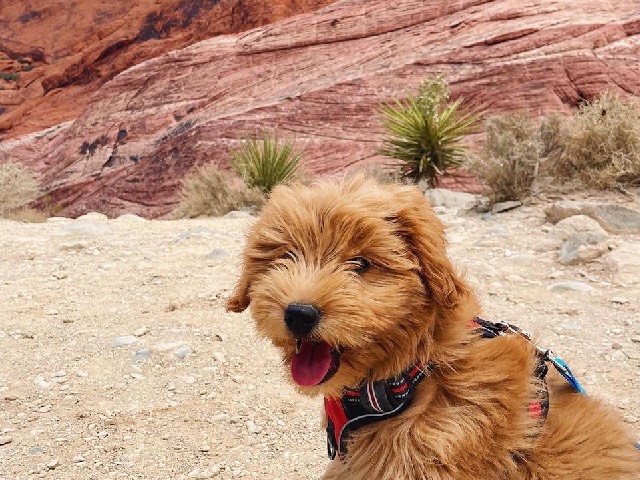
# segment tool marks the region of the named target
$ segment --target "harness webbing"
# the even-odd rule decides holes
[[[425,365],[417,361],[399,376],[384,381],[368,382],[358,388],[345,390],[344,395],[340,398],[325,398],[324,402],[327,415],[327,441],[329,458],[333,459],[337,456],[342,459],[346,453],[346,441],[349,433],[366,425],[397,415],[408,407],[413,397],[416,385],[431,373],[432,364]]]
[[[398,376],[382,381],[368,382],[356,388],[345,390],[342,398],[325,398],[324,403],[327,416],[327,437],[328,455],[330,459],[337,457],[343,460],[347,452],[347,440],[350,433],[359,428],[397,415],[406,409],[412,401],[417,384],[430,375],[434,367],[433,363],[424,364],[416,362]],[[536,347],[538,360],[534,375],[539,381],[539,389],[529,405],[528,410],[531,416],[545,421],[549,408],[549,400],[546,379],[548,371],[547,362],[551,363],[576,391],[584,394],[584,390],[567,365],[560,359],[554,356],[551,351]],[[507,323],[491,322],[475,317],[469,327],[476,329],[482,338],[495,338],[503,335],[518,334],[531,341],[530,335],[517,327]]]

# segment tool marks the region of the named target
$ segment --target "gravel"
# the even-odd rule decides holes
[[[40,478],[74,480],[122,478],[139,479],[237,478],[270,480],[319,478],[327,463],[325,438],[320,423],[321,400],[299,396],[286,380],[277,351],[256,335],[248,314],[227,314],[223,305],[237,278],[243,236],[252,218],[244,212],[217,219],[167,221],[109,220],[91,214],[81,220],[26,224],[0,220],[0,297],[3,301],[0,317],[0,479]],[[520,325],[569,363],[589,393],[614,405],[640,439],[640,312],[635,299],[640,298],[640,285],[617,286],[603,261],[563,266],[557,260],[557,243],[547,242],[554,231],[545,223],[542,205],[525,206],[495,215],[460,214],[454,209],[439,209],[451,241],[450,254],[478,291],[488,319],[507,321]],[[640,235],[611,235],[619,243],[640,241]]]

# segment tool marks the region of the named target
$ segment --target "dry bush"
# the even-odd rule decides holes
[[[385,164],[368,164],[364,166],[358,166],[347,170],[347,175],[356,175],[360,173],[364,174],[367,178],[370,178],[384,184],[388,184],[403,183],[403,175],[399,168],[396,166]]]
[[[21,165],[13,163],[0,164],[0,216],[5,216],[19,209],[37,198],[40,193],[40,187],[34,173],[25,167]]]
[[[18,209],[10,211],[10,212],[4,215],[4,218],[15,221],[27,223],[41,223],[46,222],[50,215],[46,212],[27,207],[23,207]]]
[[[531,188],[538,171],[545,145],[541,137],[541,133],[544,129],[538,127],[527,113],[517,113],[489,119],[487,123],[487,138],[483,151],[469,162],[469,170],[481,180],[492,203],[509,200],[517,200],[525,198],[531,194]]]
[[[553,173],[563,178],[579,178],[587,187],[608,188],[620,184],[640,184],[640,98],[623,98],[614,93],[607,92],[594,101],[584,104],[569,122],[563,139],[564,147],[562,154],[552,161]]]
[[[257,190],[248,188],[240,182],[234,182],[238,184],[233,186],[234,180],[224,173],[214,164],[205,164],[197,169],[190,175],[185,178],[180,193],[180,203],[176,210],[175,215],[180,218],[193,218],[207,216],[221,216],[231,211],[250,206],[258,206],[264,204],[264,196]]]

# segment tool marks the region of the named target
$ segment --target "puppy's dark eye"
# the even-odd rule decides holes
[[[348,263],[352,268],[354,272],[361,274],[368,270],[371,264],[368,260],[362,257],[356,257],[348,261]]]

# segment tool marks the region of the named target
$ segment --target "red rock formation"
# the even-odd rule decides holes
[[[70,5],[66,2],[3,0],[0,10],[0,72],[17,74],[19,78],[0,82],[0,104],[7,110],[0,118],[0,140],[49,127],[77,117],[86,105],[91,95],[103,84],[125,69],[146,60],[210,37],[242,31],[323,6],[333,0],[295,0],[289,1],[237,0],[145,0],[133,2],[98,0],[84,0]]]
[[[640,7],[637,0],[618,0],[615,5],[597,0],[463,0],[398,0],[394,2],[342,0],[310,14],[301,15],[244,33],[215,38],[160,56],[127,70],[103,86],[75,121],[37,139],[29,138],[0,146],[0,152],[40,171],[49,190],[49,201],[62,207],[65,214],[76,215],[95,209],[113,215],[126,211],[153,217],[169,213],[176,200],[175,191],[182,177],[196,165],[210,160],[225,166],[229,147],[246,133],[261,129],[278,129],[282,136],[295,136],[304,147],[308,166],[316,173],[339,171],[349,166],[375,160],[381,132],[377,111],[379,103],[415,87],[426,74],[442,73],[451,84],[454,95],[464,93],[470,100],[487,105],[492,113],[526,109],[535,114],[566,110],[608,88],[640,95]]]

